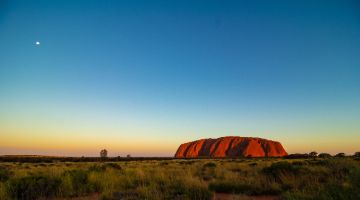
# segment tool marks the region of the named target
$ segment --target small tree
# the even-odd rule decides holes
[[[130,158],[131,158],[131,155],[129,154],[125,157]]]
[[[320,158],[329,158],[332,156],[328,153],[321,153],[317,156]]]
[[[360,152],[355,152],[354,157],[360,158]]]
[[[341,157],[341,158],[345,157],[345,153],[339,153],[334,156],[336,157]]]
[[[100,151],[100,155],[101,159],[106,159],[107,158],[108,152],[106,149],[104,149]]]
[[[309,153],[309,156],[312,158],[316,158],[318,154],[317,152],[313,151]]]

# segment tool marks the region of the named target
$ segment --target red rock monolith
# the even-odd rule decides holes
[[[175,155],[176,158],[186,158],[209,157],[269,157],[280,157],[288,155],[283,147],[280,142],[259,138],[247,137],[229,136],[215,139],[201,139],[196,141],[185,143],[180,145]]]

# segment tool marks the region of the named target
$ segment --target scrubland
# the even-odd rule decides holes
[[[202,200],[219,198],[224,194],[232,194],[227,199],[255,199],[260,196],[270,199],[287,199],[291,200],[302,199],[311,200],[360,199],[360,160],[354,157],[338,158],[331,158],[287,159],[266,158],[262,159],[195,159],[153,160],[110,162],[64,162],[42,163],[24,163],[0,162],[0,200],[22,199],[26,200],[41,199],[101,199],[105,200],[120,199],[155,199],[197,199]]]

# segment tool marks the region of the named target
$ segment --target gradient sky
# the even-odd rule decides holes
[[[341,152],[352,153],[360,150],[360,3],[355,1],[155,1],[8,1],[0,0],[0,154],[30,154],[90,156],[97,155],[102,148],[106,148],[111,156],[130,154],[134,156],[172,156],[180,143],[202,138],[217,137],[232,135],[261,137],[280,141],[289,153],[316,151],[334,153]],[[39,40],[41,45],[34,45]]]

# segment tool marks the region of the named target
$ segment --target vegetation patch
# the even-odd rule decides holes
[[[218,182],[213,182],[209,184],[209,189],[218,193],[231,193],[236,194],[257,195],[277,195],[281,193],[281,189],[278,187],[262,187],[259,185],[255,184],[243,183],[232,181],[216,181]]]
[[[4,167],[1,166],[0,169],[0,182],[2,182],[6,181],[11,177],[12,173],[8,168]]]
[[[86,199],[95,194],[97,198],[113,200],[118,199],[147,199],[151,200],[164,199],[212,199],[214,192],[221,193],[248,195],[273,195],[278,196],[285,200],[344,200],[360,199],[360,164],[355,157],[333,158],[317,158],[287,160],[275,158],[246,160],[239,162],[235,159],[173,160],[130,161],[122,162],[104,162],[90,163],[86,162],[70,163],[64,163],[58,162],[53,165],[46,164],[45,166],[31,163],[22,164],[12,163],[0,163],[1,176],[0,187],[0,199],[22,200],[43,199],[68,199],[73,198]]]
[[[262,170],[265,174],[270,175],[274,177],[278,177],[283,174],[299,174],[301,169],[302,169],[301,166],[297,165],[293,165],[292,163],[285,161],[280,161],[282,162],[278,162],[271,164],[271,166],[263,168],[263,170]]]
[[[216,163],[210,162],[206,163],[202,166],[205,168],[215,168],[217,166]]]
[[[41,197],[48,198],[52,197],[56,195],[58,190],[61,183],[61,180],[57,178],[50,177],[42,175],[31,175],[33,176],[28,176],[20,178],[16,178],[12,179],[8,182],[8,187],[7,189],[9,194],[13,199],[26,200],[33,200],[37,199]]]

